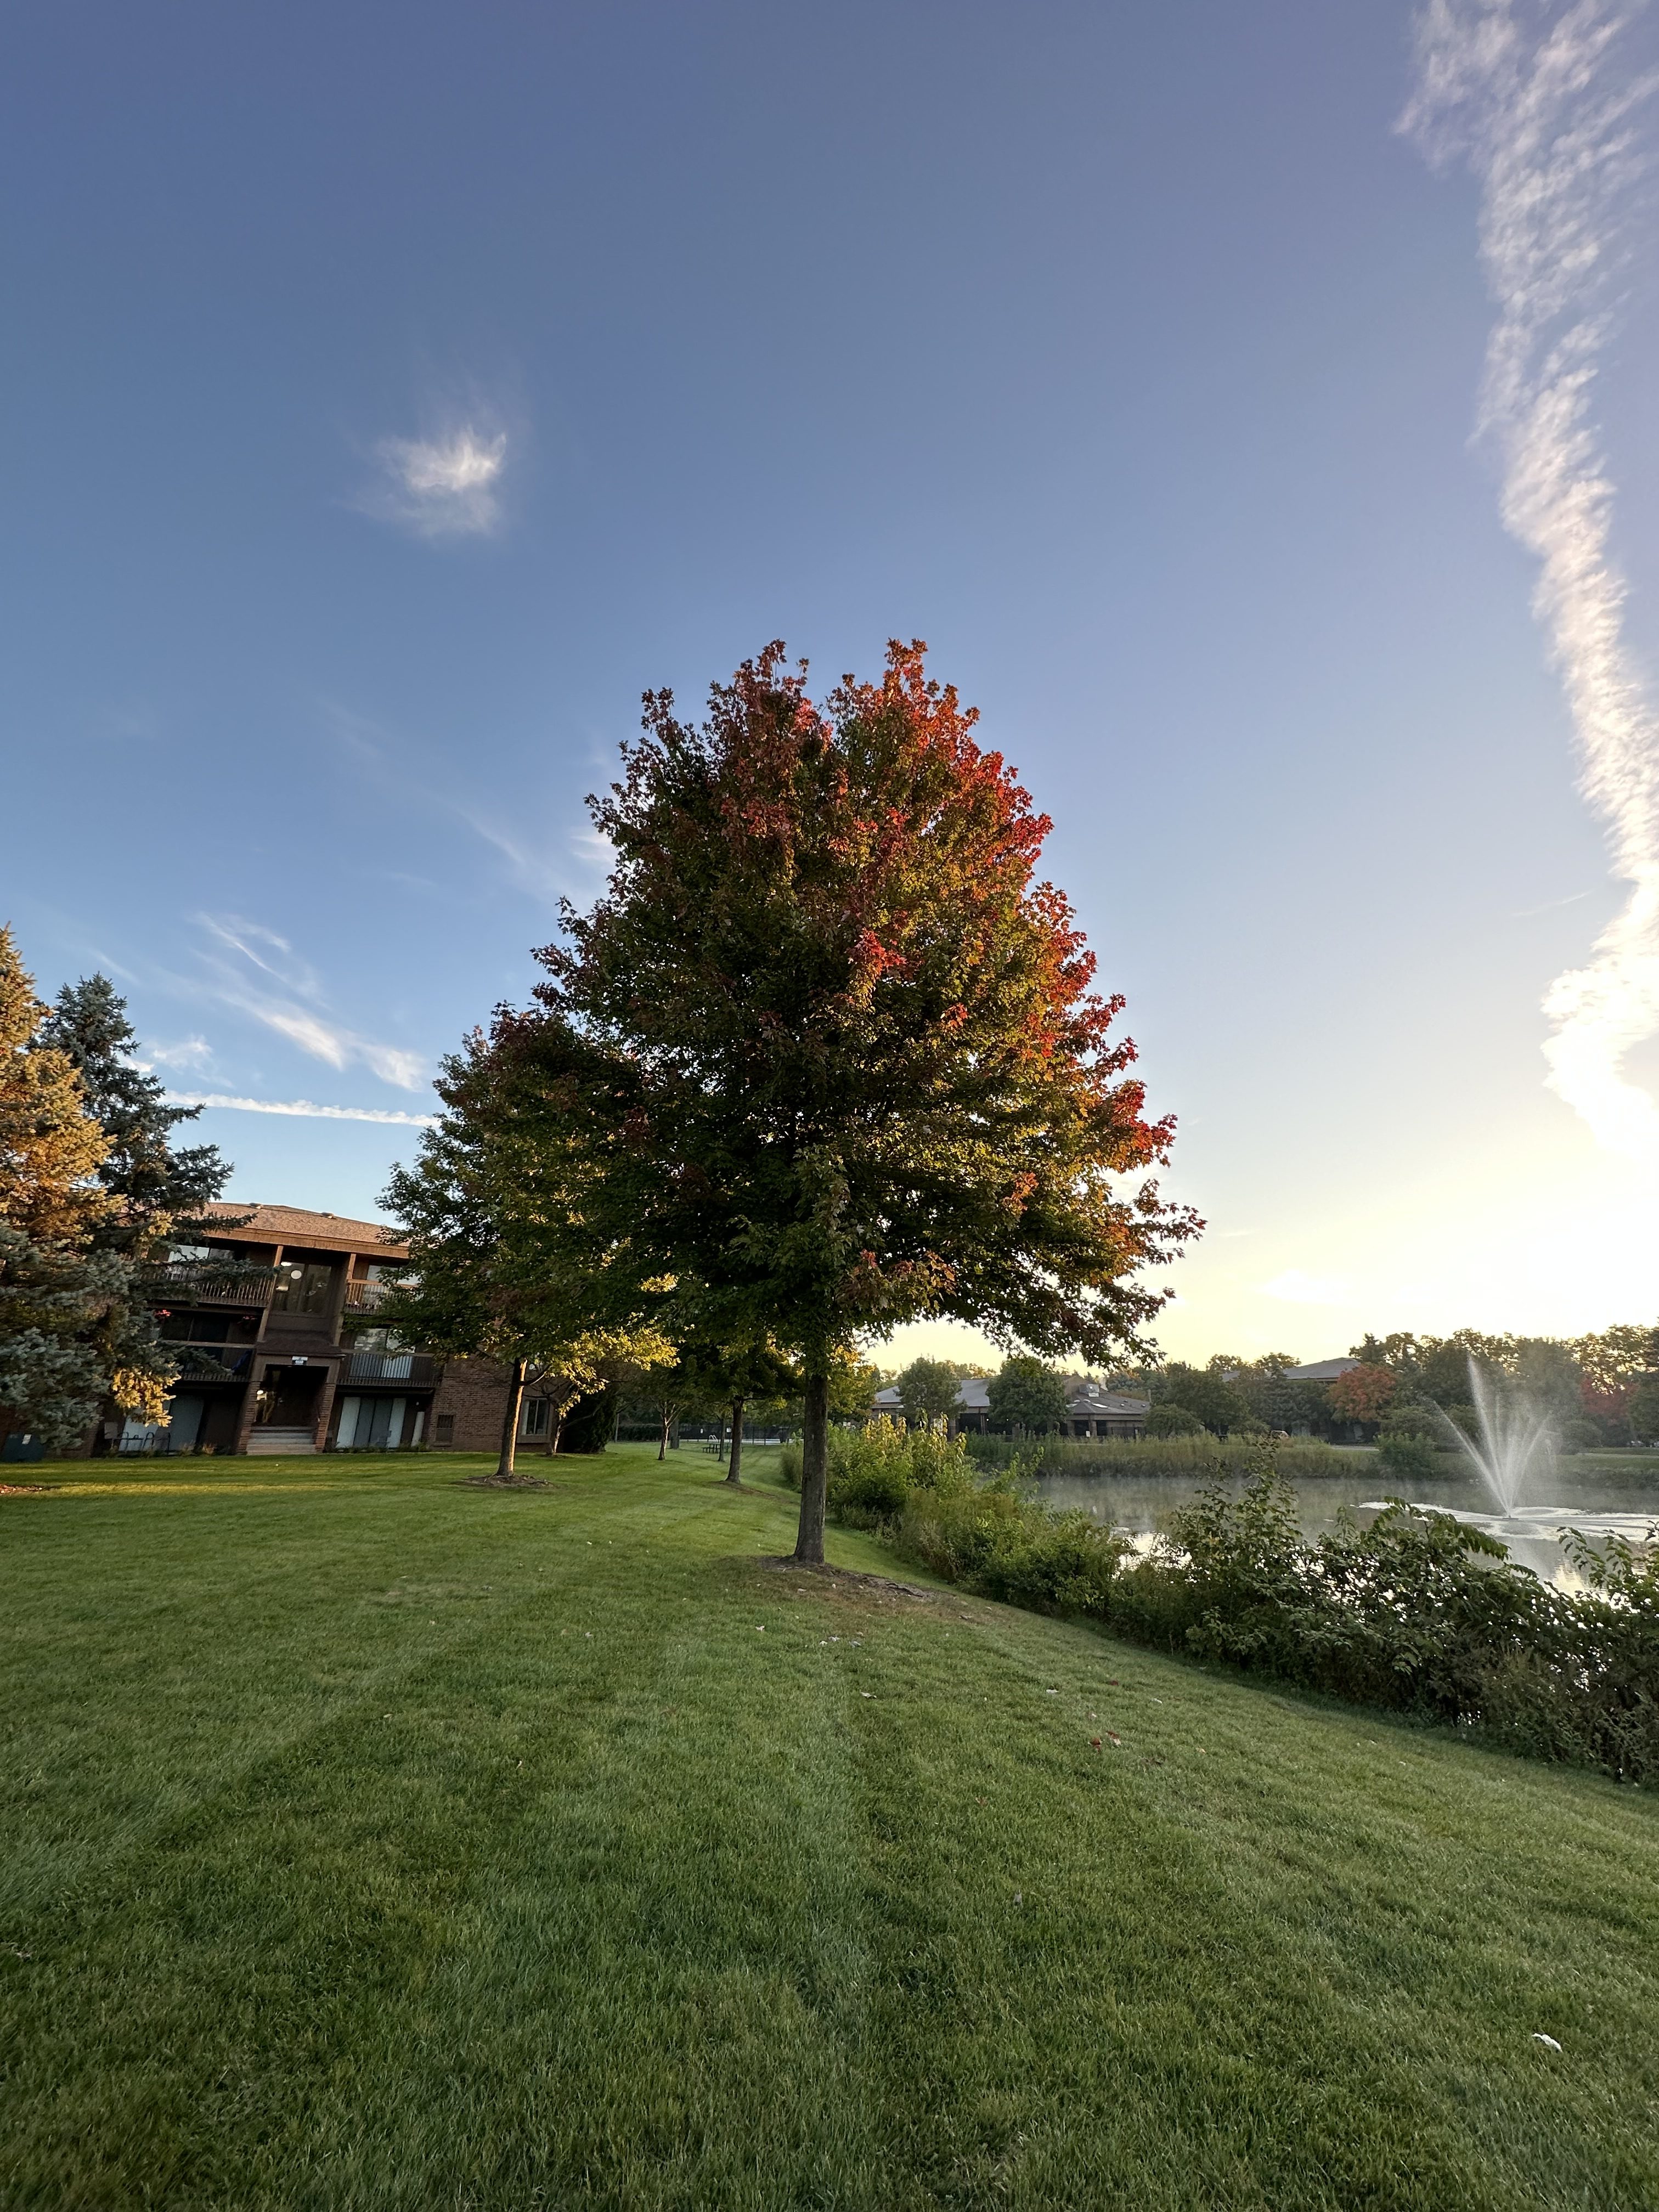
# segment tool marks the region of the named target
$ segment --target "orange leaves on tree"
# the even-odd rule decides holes
[[[1395,1393],[1398,1380],[1391,1369],[1363,1363],[1334,1379],[1329,1385],[1329,1401],[1333,1411],[1342,1419],[1365,1423],[1379,1422]]]

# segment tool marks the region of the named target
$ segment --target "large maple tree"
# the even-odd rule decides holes
[[[586,914],[568,907],[532,1009],[497,1014],[489,1048],[513,1061],[516,1096],[538,1097],[540,1135],[568,1174],[579,1160],[582,1230],[637,1280],[672,1280],[674,1305],[720,1341],[775,1344],[799,1358],[807,1378],[799,1559],[822,1559],[828,1377],[858,1337],[925,1316],[949,1316],[1041,1352],[1104,1359],[1134,1346],[1163,1297],[1137,1278],[1202,1225],[1139,1175],[1168,1155],[1173,1123],[1147,1119],[1131,1041],[1111,1033],[1122,1001],[1094,989],[1095,966],[1065,896],[1036,872],[1048,828],[999,753],[982,750],[954,690],[928,678],[922,645],[893,643],[878,681],[845,679],[817,706],[778,642],[714,690],[702,725],[682,722],[667,692],[646,695],[643,738],[624,748],[623,775],[590,810],[616,858],[606,891]]]

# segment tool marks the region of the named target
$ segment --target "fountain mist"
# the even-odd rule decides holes
[[[1468,1362],[1471,1396],[1477,1417],[1480,1441],[1471,1439],[1455,1424],[1449,1424],[1466,1455],[1477,1466],[1504,1518],[1515,1516],[1525,1481],[1536,1463],[1550,1464],[1553,1460],[1553,1432],[1549,1415],[1516,1389],[1485,1374],[1472,1356]]]

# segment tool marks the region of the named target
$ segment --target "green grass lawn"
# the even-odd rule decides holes
[[[550,1466],[544,1492],[465,1488],[483,1462],[447,1457],[8,1468],[57,1492],[0,1498],[0,1614],[7,1658],[0,1948],[0,2205],[27,2207],[422,2208],[1331,2207],[1650,2207],[1659,2203],[1659,1805],[1626,1789],[1282,1696],[951,1592],[918,1599],[762,1566],[791,1541],[792,1501],[768,1486],[728,1494],[706,1455],[630,1448]],[[902,1573],[867,1540],[831,1532],[839,1566]]]

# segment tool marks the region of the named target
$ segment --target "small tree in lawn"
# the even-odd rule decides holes
[[[581,1214],[582,1165],[572,1152],[538,1128],[537,1102],[521,1085],[520,1060],[476,1034],[443,1063],[436,1089],[446,1109],[422,1138],[415,1165],[395,1170],[383,1200],[410,1243],[409,1271],[380,1309],[386,1326],[441,1352],[493,1358],[509,1370],[496,1479],[514,1480],[520,1407],[527,1387],[550,1401],[549,1449],[556,1450],[564,1422],[578,1401],[599,1388],[610,1366],[626,1363],[648,1369],[672,1359],[672,1346],[652,1323],[626,1270],[608,1268],[609,1255],[584,1231]]]
[[[1199,1224],[1147,1183],[1125,1191],[1120,1180],[1166,1157],[1173,1125],[1146,1120],[1131,1043],[1108,1034],[1121,1003],[1091,990],[1093,966],[1063,895],[1035,875],[1048,828],[998,754],[981,751],[954,692],[927,678],[921,645],[893,645],[879,682],[843,681],[817,709],[775,644],[714,691],[704,726],[682,724],[667,693],[647,696],[644,739],[625,749],[623,778],[591,811],[617,859],[606,892],[589,913],[564,909],[564,940],[539,954],[549,973],[514,1043],[539,1069],[540,1143],[585,1164],[587,1231],[635,1275],[695,1285],[712,1334],[737,1341],[773,1340],[805,1371],[799,1560],[822,1561],[830,1375],[861,1337],[924,1316],[949,1316],[1048,1354],[1077,1350],[1098,1361],[1127,1346],[1163,1300],[1132,1279],[1143,1265],[1168,1259]]]
[[[784,1399],[799,1389],[800,1378],[795,1366],[772,1343],[724,1343],[699,1335],[694,1330],[678,1343],[678,1366],[690,1391],[700,1401],[718,1407],[730,1417],[731,1438],[726,1482],[740,1487],[744,1413],[750,1402],[768,1403]]]
[[[915,1360],[899,1375],[896,1386],[906,1421],[912,1425],[930,1428],[936,1423],[949,1423],[957,1411],[961,1390],[961,1380],[950,1363],[921,1358]]]
[[[993,1428],[1006,1429],[1018,1435],[1046,1433],[1061,1426],[1068,1417],[1069,1406],[1066,1385],[1062,1375],[1041,1360],[1025,1354],[1010,1357],[988,1385],[988,1418]]]

